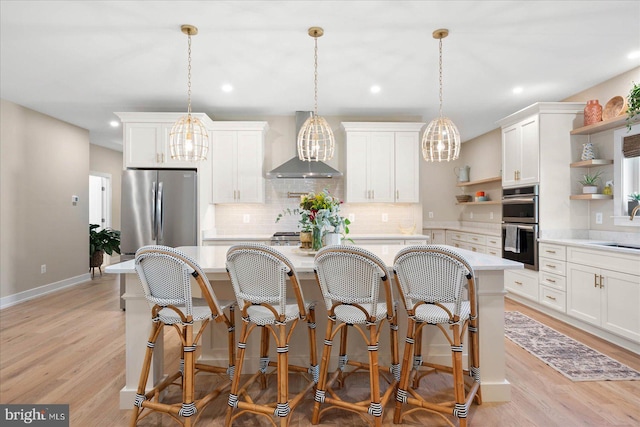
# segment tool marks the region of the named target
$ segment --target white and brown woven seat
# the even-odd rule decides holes
[[[320,250],[315,257],[315,268],[316,278],[321,290],[327,310],[328,319],[320,370],[320,376],[316,392],[312,420],[312,424],[318,424],[322,415],[327,411],[336,408],[356,412],[366,421],[378,427],[382,425],[383,409],[393,392],[400,375],[397,336],[396,311],[390,282],[384,262],[372,253],[356,246],[329,246]],[[334,389],[334,382],[343,385],[346,378],[359,371],[369,371],[369,399],[362,401],[356,401],[345,392],[341,394]],[[349,327],[357,330],[357,336],[363,339],[368,355],[368,360],[362,361],[349,358],[348,333]],[[386,321],[390,328],[389,358],[391,362],[390,366],[380,366],[378,349],[382,323]],[[336,370],[329,374],[329,367],[333,342],[340,331],[338,361]],[[386,390],[381,390],[381,379],[388,383]]]
[[[242,327],[238,343],[238,354],[235,373],[229,397],[226,423],[227,427],[242,414],[251,413],[266,417],[272,425],[278,424],[283,427],[288,425],[291,413],[302,400],[305,394],[317,384],[318,372],[315,331],[315,317],[313,304],[305,302],[296,272],[291,263],[284,255],[269,246],[248,243],[233,246],[228,250],[226,266],[241,311]],[[293,365],[289,363],[289,341],[300,319],[307,322],[309,342],[309,366]],[[247,341],[257,326],[261,328],[260,368],[244,382],[240,383],[246,352]],[[264,390],[267,385],[267,375],[277,373],[277,398],[275,402],[257,403],[257,397],[252,397],[249,388],[257,379]],[[302,374],[307,381],[295,395],[289,395],[289,372]],[[270,360],[269,349],[271,337],[275,340],[277,358],[275,362]],[[287,301],[287,281],[295,295],[293,299]],[[295,350],[303,353],[305,349],[300,348]]]
[[[476,292],[473,270],[469,264],[459,253],[440,245],[409,246],[397,253],[394,262],[395,280],[408,315],[408,324],[400,380],[397,393],[394,423],[401,423],[404,416],[418,410],[426,410],[439,415],[451,426],[455,426],[448,415],[458,420],[460,427],[466,426],[469,408],[473,400],[481,405]],[[422,334],[426,325],[435,325],[445,336],[451,347],[451,367],[424,361],[422,355]],[[453,398],[447,401],[431,396],[419,388],[421,379],[435,372],[452,373],[453,389]],[[467,329],[470,336],[468,348],[469,356],[469,370],[464,370],[462,362],[463,344]]]
[[[218,301],[205,274],[196,262],[183,253],[170,247],[153,245],[141,247],[136,253],[135,267],[143,287],[145,296],[151,307],[152,327],[147,347],[131,419],[131,426],[137,425],[138,421],[154,411],[166,414],[179,424],[185,426],[191,426],[196,422],[204,407],[229,387],[234,373],[235,355],[234,311],[235,302],[222,302]],[[150,390],[146,390],[154,348],[157,340],[165,326],[170,326],[177,331],[181,341],[181,360],[179,369],[175,372],[166,374],[166,378]],[[212,319],[225,325],[228,335],[228,366],[215,366],[195,362],[195,353],[197,344],[206,328]],[[200,372],[222,374],[223,378],[202,397],[195,399],[195,375]],[[166,402],[158,397],[170,385],[176,385],[182,387],[181,402]],[[192,286],[197,284],[202,297],[197,299],[192,296]],[[194,327],[194,322],[201,322],[198,331]]]

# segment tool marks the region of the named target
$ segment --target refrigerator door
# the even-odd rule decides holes
[[[156,243],[155,203],[156,199],[156,187],[158,179],[157,170],[124,170],[122,176],[121,217],[121,249],[122,255],[133,255],[139,247]]]
[[[185,170],[160,170],[158,174],[157,207],[157,243],[172,247],[197,245],[197,175],[195,171]]]

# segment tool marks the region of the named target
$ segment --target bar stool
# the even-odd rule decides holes
[[[400,379],[394,416],[394,423],[401,423],[404,416],[418,410],[425,410],[440,415],[450,426],[455,426],[444,414],[456,417],[461,427],[466,427],[469,407],[473,399],[481,405],[476,292],[473,270],[465,259],[458,253],[440,245],[409,246],[398,252],[394,261],[394,272],[396,283],[408,315],[408,325]],[[422,333],[425,325],[436,325],[451,345],[452,367],[422,361]],[[424,391],[419,393],[420,382],[423,377],[436,371],[453,374],[453,401],[426,400]],[[470,334],[469,347],[469,370],[463,370],[462,360],[463,340],[468,328]],[[403,404],[411,407],[403,413]],[[468,298],[464,297],[466,287]]]
[[[238,344],[237,365],[229,396],[226,422],[227,426],[244,413],[251,413],[267,417],[272,425],[276,425],[273,416],[279,418],[279,424],[283,427],[288,425],[291,413],[309,390],[316,385],[318,376],[315,330],[315,316],[313,304],[305,302],[297,275],[291,263],[283,254],[265,245],[248,243],[232,246],[227,253],[226,267],[240,308],[243,322]],[[299,366],[289,364],[289,342],[299,320],[307,321],[309,345],[309,367]],[[260,369],[241,385],[240,381],[246,354],[247,341],[256,327],[261,328]],[[273,374],[274,370],[268,372],[268,367],[274,367],[277,375],[277,402],[257,403],[249,392],[249,387],[259,378],[262,389],[266,388],[267,375]],[[289,372],[311,374],[311,378],[305,375],[308,384],[294,396],[289,397]],[[272,362],[269,357],[270,338],[274,339],[277,355],[277,362]],[[287,301],[287,279],[291,286],[295,299]]]
[[[400,376],[397,336],[396,312],[390,282],[384,262],[371,252],[355,246],[327,246],[319,251],[315,258],[315,274],[327,307],[328,320],[321,363],[320,376],[316,392],[312,420],[312,424],[318,424],[322,414],[333,408],[353,411],[361,415],[363,419],[377,426],[382,426],[383,408],[393,393]],[[369,399],[360,402],[346,400],[335,391],[333,386],[337,379],[339,385],[343,385],[346,377],[363,370],[369,372]],[[348,356],[348,330],[352,327],[363,340],[368,352],[368,361],[351,360]],[[388,321],[390,328],[390,367],[379,366],[378,344],[383,321]],[[333,343],[340,331],[338,368],[329,375],[328,371]],[[383,394],[380,387],[381,377],[389,383]],[[384,292],[384,302],[380,296],[380,292]],[[323,404],[329,405],[321,410]]]
[[[168,415],[179,424],[187,427],[196,422],[203,408],[220,394],[230,385],[234,370],[235,355],[234,316],[234,302],[222,303],[218,301],[205,274],[194,260],[178,250],[164,246],[151,245],[140,248],[135,254],[135,267],[143,287],[145,296],[150,305],[153,324],[148,342],[130,425],[135,426],[139,420],[156,411]],[[145,393],[155,344],[165,326],[171,326],[178,332],[182,346],[182,352],[179,370],[166,376],[164,380]],[[195,362],[195,354],[197,343],[211,320],[224,324],[227,329],[229,350],[228,355],[228,366],[222,367]],[[199,399],[195,399],[195,375],[200,372],[223,374],[226,378],[219,382],[215,388]],[[160,402],[160,394],[170,385],[179,385],[182,389],[182,401],[175,403]],[[192,298],[192,283],[193,279],[199,286],[203,298]],[[202,322],[199,330],[194,331],[194,322]],[[229,310],[229,315],[225,314],[224,309]]]

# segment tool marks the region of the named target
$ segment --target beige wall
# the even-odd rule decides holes
[[[89,163],[89,136],[88,131],[7,101],[0,100],[0,297],[3,297],[83,275],[88,273],[88,185]],[[77,206],[72,205],[72,195],[80,196]],[[41,264],[46,264],[46,274],[40,274]]]
[[[93,144],[90,144],[90,155],[89,166],[90,172],[97,172],[111,175],[111,185],[112,189],[111,200],[111,227],[117,230],[121,229],[120,211],[121,201],[121,178],[123,163],[122,152],[113,150]]]

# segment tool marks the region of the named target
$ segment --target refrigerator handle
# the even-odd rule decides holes
[[[151,212],[151,224],[152,228],[151,232],[152,236],[152,240],[156,241],[157,235],[157,220],[156,211],[157,207],[156,190],[156,183],[155,180],[152,184],[152,202],[153,204]]]
[[[157,233],[158,235],[158,243],[161,244],[163,239],[163,182],[159,182],[158,187],[158,194],[156,208]]]

